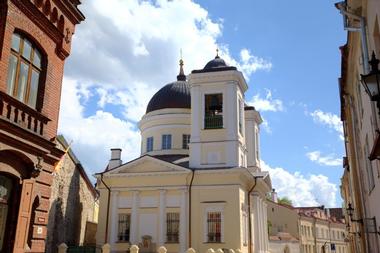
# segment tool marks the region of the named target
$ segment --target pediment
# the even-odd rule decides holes
[[[132,161],[124,164],[106,173],[110,175],[121,174],[141,174],[148,173],[146,174],[157,173],[162,173],[185,172],[189,172],[189,169],[177,165],[172,163],[168,162],[149,156],[143,156]]]

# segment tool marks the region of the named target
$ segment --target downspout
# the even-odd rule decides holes
[[[254,183],[250,190],[248,192],[248,241],[249,239],[248,246],[248,253],[252,253],[252,229],[251,222],[252,224],[251,215],[251,211],[250,196],[255,187],[256,187],[257,183],[257,179],[260,178],[264,178],[261,176],[253,176],[254,180]]]
[[[110,199],[111,191],[110,189],[103,180],[103,172],[101,175],[101,181],[105,187],[106,187],[108,191],[108,195],[107,210],[106,220],[105,235],[105,243],[108,243],[108,231],[109,215]]]
[[[191,248],[191,195],[192,197],[191,191],[194,177],[195,171],[196,170],[192,169],[192,173],[191,182],[190,180],[188,195],[189,193],[188,199],[189,197],[189,204],[188,211],[189,215],[188,222],[189,220],[188,227],[189,227],[188,229],[189,235],[188,233],[189,248]]]

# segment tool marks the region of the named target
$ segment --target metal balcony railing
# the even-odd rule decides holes
[[[38,112],[18,100],[7,94],[1,91],[0,92],[0,118],[4,119],[23,128],[33,132],[38,135],[43,136],[44,134],[44,128],[50,120],[50,119]]]
[[[205,116],[205,121],[204,123],[205,129],[216,129],[223,128],[223,115],[215,115],[211,116]]]

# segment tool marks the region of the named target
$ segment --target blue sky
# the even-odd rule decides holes
[[[340,75],[340,56],[339,47],[346,42],[346,33],[343,29],[342,18],[331,1],[304,1],[252,0],[230,1],[210,0],[156,1],[118,0],[103,1],[99,0],[87,1],[80,8],[86,16],[86,21],[77,27],[71,55],[66,64],[60,120],[60,132],[73,142],[73,148],[89,173],[92,174],[103,170],[109,160],[109,147],[122,147],[124,162],[139,155],[139,134],[136,124],[143,114],[150,97],[161,87],[174,80],[178,70],[179,51],[182,47],[186,74],[195,68],[202,68],[206,62],[214,57],[216,47],[220,47],[221,55],[227,62],[240,68],[246,77],[250,88],[246,94],[246,101],[256,106],[265,120],[261,133],[261,148],[262,168],[270,171],[273,184],[281,196],[289,196],[296,205],[309,205],[324,204],[328,206],[340,206],[339,186],[342,173],[341,157],[344,153],[339,116],[339,100],[337,79]]]

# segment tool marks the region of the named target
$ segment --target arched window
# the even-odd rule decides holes
[[[42,57],[40,52],[32,42],[22,35],[15,33],[12,35],[11,52],[9,62],[7,84],[7,93],[12,96],[31,107],[36,108],[37,98],[39,87],[41,72],[42,71],[41,64]]]

